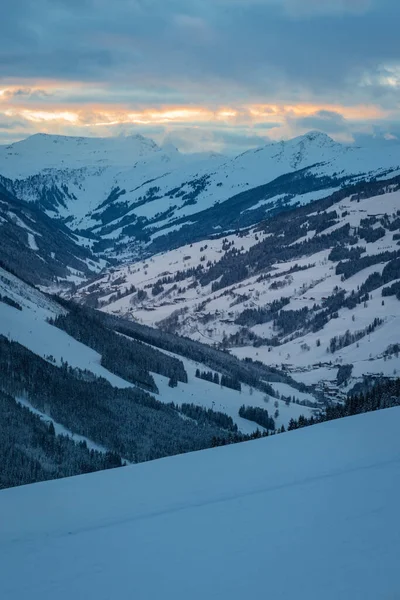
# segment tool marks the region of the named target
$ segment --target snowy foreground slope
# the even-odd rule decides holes
[[[398,558],[400,551],[400,531],[398,525],[398,508],[400,497],[400,456],[398,438],[400,407],[331,422],[262,440],[165,459],[122,469],[0,491],[0,512],[4,517],[0,522],[1,597],[13,600],[32,598],[67,600],[105,600],[173,598],[177,600],[234,599],[265,597],[277,599],[391,599],[399,597]]]

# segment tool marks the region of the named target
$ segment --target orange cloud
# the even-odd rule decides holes
[[[54,110],[56,111],[45,111],[25,110],[21,110],[18,116],[21,116],[29,121],[36,123],[46,122],[50,121],[65,121],[69,123],[78,123],[79,119],[78,115],[72,112]]]
[[[56,106],[52,107],[47,105],[42,108],[32,108],[25,106],[9,106],[2,112],[8,116],[20,117],[36,123],[51,121],[64,121],[81,126],[97,126],[128,123],[136,124],[203,123],[234,122],[238,124],[255,124],[282,121],[287,117],[301,117],[310,116],[321,110],[335,111],[346,119],[356,121],[386,118],[389,114],[377,106],[366,106],[362,105],[349,107],[334,105],[315,105],[311,104],[287,105],[250,105],[238,107],[223,107],[215,110],[205,107],[170,106],[157,109],[145,109],[132,111],[116,106],[87,106],[83,109],[76,110],[73,106]]]
[[[124,95],[124,91],[96,83],[28,80],[23,81],[9,80],[0,89],[0,113],[29,121],[40,129],[41,124],[62,125],[66,123],[70,126],[83,127],[102,127],[127,124],[148,125],[193,125],[239,126],[251,128],[264,125],[275,128],[285,124],[287,120],[311,116],[323,110],[337,113],[345,119],[356,122],[384,119],[393,114],[377,105],[351,105],[312,103],[260,103],[226,104],[219,106],[211,106],[206,103],[176,105],[170,104],[151,106],[141,103],[129,102],[130,94]],[[393,78],[394,69],[389,74]]]
[[[106,136],[142,127],[144,132],[156,128],[166,134],[178,129],[203,130],[211,135],[213,131],[226,130],[250,137],[257,144],[257,136],[262,144],[268,131],[268,138],[278,140],[303,133],[304,126],[297,125],[301,118],[317,116],[322,110],[336,113],[358,130],[372,122],[387,119],[395,114],[377,105],[351,105],[312,103],[283,103],[269,102],[226,103],[218,106],[207,102],[194,104],[174,104],[170,103],[152,105],[152,99],[147,106],[144,102],[127,101],[133,96],[123,90],[105,88],[99,84],[63,83],[55,81],[24,81],[23,85],[19,82],[8,82],[0,88],[0,116],[10,120],[10,126],[2,129],[8,133],[1,135],[1,139],[6,141],[20,139],[32,133],[40,132],[73,135],[93,135]],[[351,133],[336,131],[334,137],[339,140],[351,137]]]

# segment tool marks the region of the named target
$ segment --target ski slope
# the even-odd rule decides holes
[[[174,457],[121,469],[0,491],[0,513],[8,516],[0,521],[0,563],[2,567],[2,596],[8,600],[39,598],[43,600],[88,600],[173,598],[177,600],[240,600],[253,597],[266,597],[283,600],[356,600],[394,599],[399,597],[398,558],[400,551],[400,530],[398,526],[398,507],[400,499],[400,455],[398,441],[400,407],[324,424],[253,442]]]
[[[131,384],[101,366],[101,355],[78,341],[60,329],[50,324],[46,319],[53,318],[64,311],[60,306],[47,297],[38,290],[24,283],[13,275],[0,268],[0,292],[9,297],[22,307],[21,311],[0,301],[0,333],[9,339],[17,342],[39,356],[59,366],[65,361],[72,367],[90,371],[96,376],[105,378],[114,386],[120,388],[132,387]]]

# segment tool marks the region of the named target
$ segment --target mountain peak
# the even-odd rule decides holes
[[[335,146],[340,144],[336,142],[329,136],[325,133],[317,130],[312,130],[303,135],[298,137],[290,141],[303,141],[320,146]]]
[[[1,173],[9,177],[22,177],[35,174],[45,169],[75,169],[85,167],[107,167],[111,166],[124,167],[129,167],[139,160],[160,152],[160,147],[151,139],[138,134],[128,136],[108,137],[85,137],[56,135],[44,133],[38,133],[7,146],[0,146],[0,159]]]

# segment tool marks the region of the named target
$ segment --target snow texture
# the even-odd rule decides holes
[[[176,600],[240,600],[244,598],[265,597],[283,600],[356,600],[394,599],[400,596],[398,561],[400,550],[400,531],[397,524],[400,495],[400,459],[398,439],[400,407],[340,420],[248,443],[178,456],[115,470],[0,491],[0,553],[2,597],[8,600],[39,598],[43,600],[108,600],[172,598]]]
[[[382,176],[389,172],[395,174],[400,171],[400,146],[395,145],[383,154],[377,148],[348,146],[336,142],[326,135],[318,132],[312,132],[287,141],[274,142],[232,158],[210,153],[183,154],[173,147],[160,147],[153,141],[140,135],[112,138],[90,138],[37,134],[8,146],[0,146],[0,174],[23,185],[24,200],[37,200],[39,191],[44,184],[50,189],[55,186],[64,198],[65,206],[60,205],[47,212],[52,216],[73,217],[71,224],[79,228],[94,227],[95,231],[100,227],[97,218],[104,208],[103,204],[114,190],[124,190],[123,201],[132,207],[125,216],[152,218],[168,209],[173,209],[164,221],[158,222],[157,227],[170,224],[173,228],[175,219],[184,217],[190,223],[190,216],[225,201],[239,193],[270,182],[283,175],[307,168],[316,176]],[[193,191],[192,183],[204,180],[204,186],[194,203],[185,203],[182,196],[171,195],[171,189],[187,193]],[[118,238],[122,230],[122,216],[114,219],[107,237]],[[321,192],[296,197],[296,201],[304,204],[321,196]],[[39,175],[40,186],[35,190],[29,177]],[[146,196],[147,201],[136,206],[138,199]],[[156,187],[159,191],[154,198],[150,191]]]

